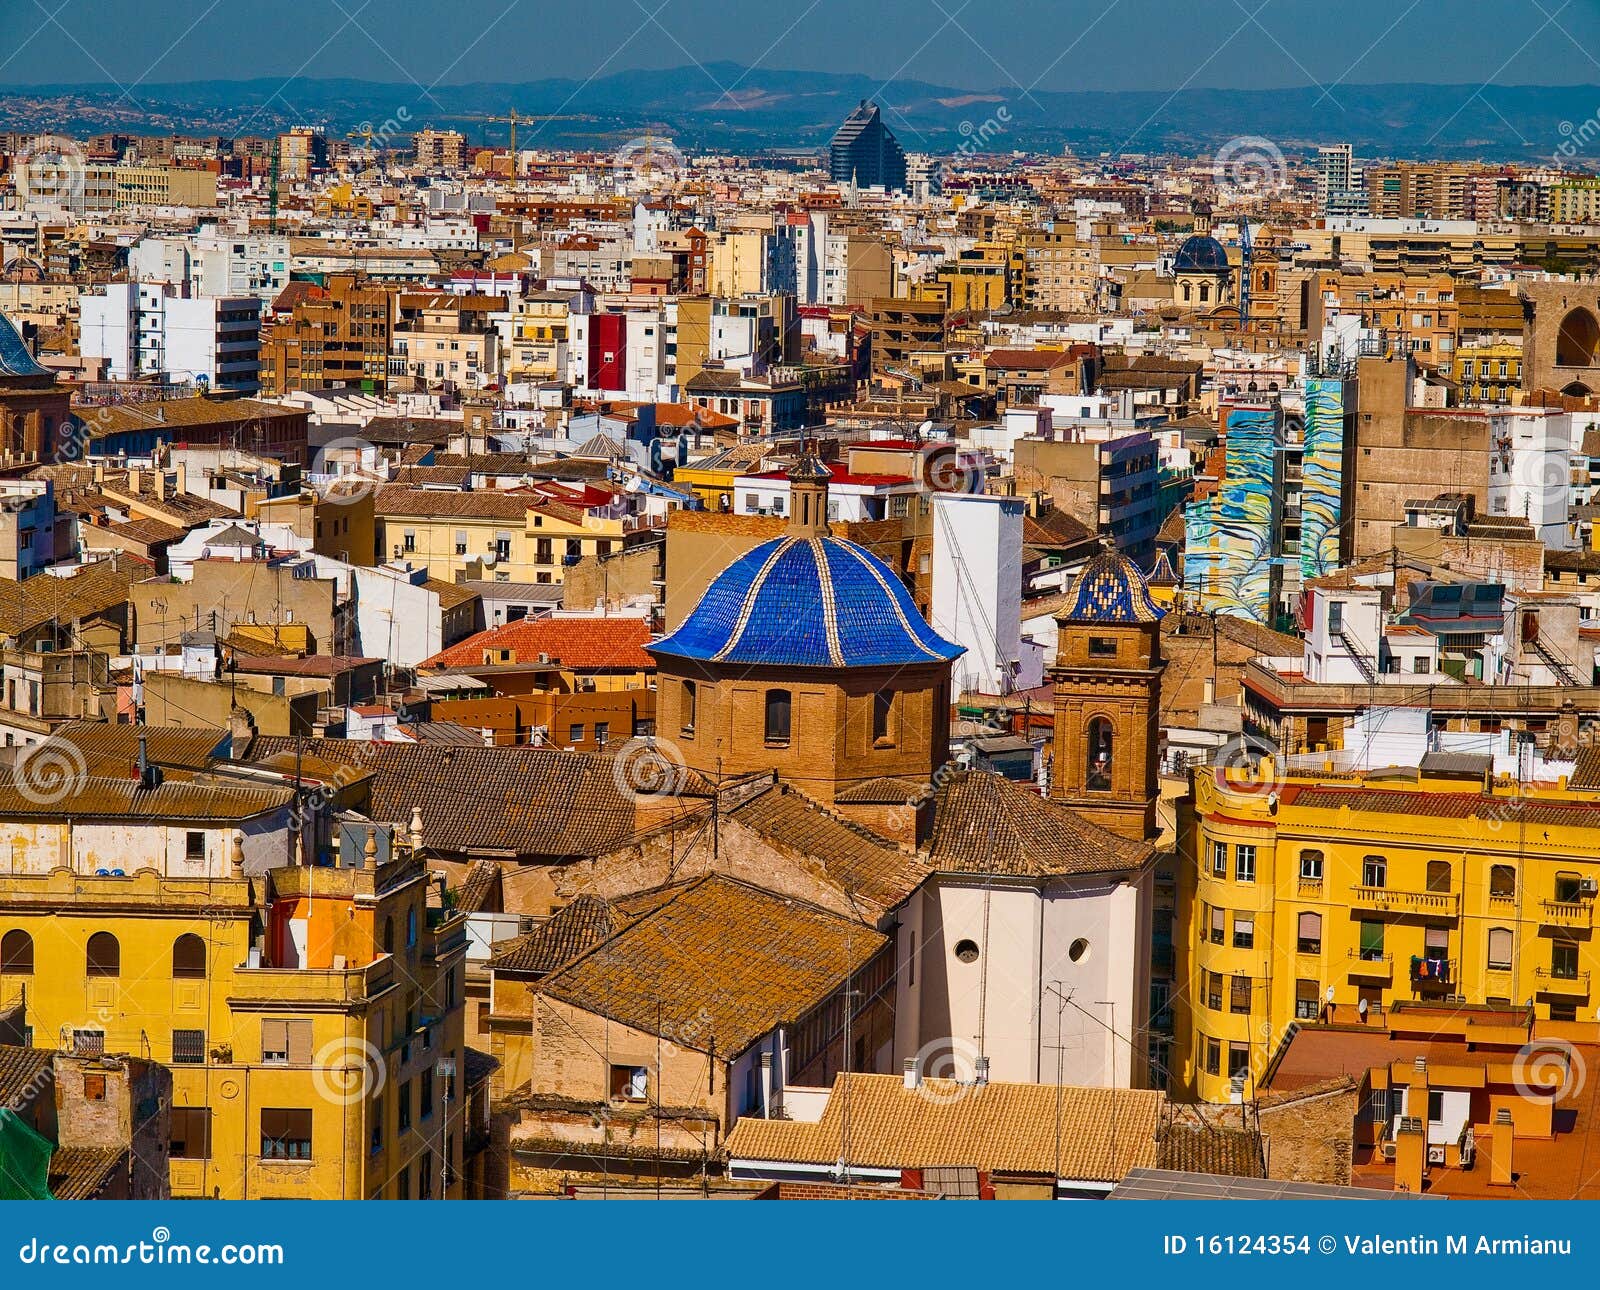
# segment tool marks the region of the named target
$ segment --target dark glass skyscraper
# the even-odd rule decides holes
[[[906,155],[894,135],[882,121],[879,107],[863,99],[833,136],[830,146],[830,174],[837,183],[855,182],[860,187],[882,187],[889,190],[905,190],[907,175]]]

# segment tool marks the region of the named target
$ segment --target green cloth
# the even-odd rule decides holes
[[[11,1109],[0,1107],[0,1200],[39,1200],[52,1198],[48,1188],[48,1166],[54,1147]]]

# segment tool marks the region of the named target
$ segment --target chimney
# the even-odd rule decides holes
[[[420,806],[413,806],[409,824],[409,838],[411,846],[414,852],[420,852],[423,848],[423,820]]]
[[[1510,1108],[1502,1107],[1496,1111],[1491,1133],[1490,1186],[1513,1186],[1515,1178],[1513,1162],[1515,1128]]]
[[[254,736],[253,724],[248,711],[236,705],[231,711],[228,722],[230,737],[230,760],[242,760]]]
[[[231,849],[231,861],[234,878],[243,878],[245,862],[243,836],[243,832],[236,832],[233,837]]]
[[[921,1084],[921,1073],[919,1065],[915,1058],[908,1058],[904,1060],[903,1079],[903,1087],[907,1090],[917,1090]]]
[[[1427,1170],[1425,1121],[1414,1116],[1402,1116],[1396,1139],[1395,1172],[1394,1191],[1421,1195]]]
[[[142,485],[142,472],[137,468],[130,468],[127,475],[127,483],[129,491],[132,495],[136,496],[140,493]]]
[[[376,827],[368,827],[363,850],[363,868],[372,871],[376,871],[378,856],[377,833]]]

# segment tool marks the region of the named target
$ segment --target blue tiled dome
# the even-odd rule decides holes
[[[1090,623],[1151,623],[1159,621],[1166,613],[1151,598],[1145,579],[1131,559],[1114,551],[1103,551],[1087,564],[1069,589],[1067,607],[1057,615],[1057,622]]]
[[[861,547],[836,537],[790,537],[768,541],[750,551],[719,575],[678,629],[649,648],[655,653],[710,662],[816,667],[901,666],[954,660],[964,649],[942,638],[923,620],[905,587],[889,567]]]
[[[1186,239],[1179,247],[1174,260],[1174,272],[1220,272],[1229,270],[1229,262],[1226,250],[1220,242],[1208,235],[1195,235]]]

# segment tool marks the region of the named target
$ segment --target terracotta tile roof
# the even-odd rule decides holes
[[[965,1087],[948,1079],[925,1080],[922,1088],[908,1091],[898,1075],[840,1074],[818,1123],[740,1118],[724,1145],[729,1159],[832,1164],[839,1158],[845,1102],[848,1091],[850,1161],[861,1167],[900,1169],[934,1166],[963,1166],[991,1172],[1031,1174],[1094,1182],[1118,1182],[1133,1168],[1154,1166],[1163,1095],[1157,1091],[1007,1083]]]
[[[663,1034],[678,1046],[731,1059],[777,1025],[796,1022],[828,997],[888,943],[887,937],[857,922],[718,874],[684,885],[673,898],[542,982],[542,994],[650,1034]]]
[[[962,771],[951,775],[936,793],[934,830],[928,848],[929,863],[943,872],[1041,876],[1111,872],[1139,868],[1155,855],[1152,847],[1123,837],[1088,821],[1069,808],[1042,797],[994,772]]]
[[[1074,359],[1073,355],[1065,351],[1013,349],[998,349],[990,352],[985,358],[985,367],[989,369],[1048,371],[1070,364]]]
[[[52,1065],[52,1054],[42,1049],[0,1044],[0,1103],[18,1110],[29,1100],[25,1095],[30,1088],[37,1090],[43,1087],[44,1072]]]
[[[478,598],[477,592],[461,583],[449,582],[430,577],[423,584],[427,589],[438,596],[442,608],[447,610]]]
[[[828,878],[848,896],[863,898],[882,908],[894,906],[916,889],[927,876],[927,871],[920,863],[866,829],[833,816],[801,794],[779,785],[729,812],[729,817],[761,834],[769,843],[786,850],[795,851],[822,865]]]
[[[58,1200],[87,1200],[97,1196],[127,1159],[129,1153],[126,1147],[59,1147],[51,1156],[48,1169],[48,1185],[51,1195]]]
[[[220,757],[224,757],[229,734],[221,730],[117,724],[84,721],[68,723],[58,728],[53,738],[71,743],[82,754],[88,774],[111,776],[126,775],[137,760],[139,737],[145,737],[148,759],[157,766],[191,772],[206,772]]]
[[[546,975],[571,962],[614,935],[633,920],[619,910],[614,913],[612,902],[585,893],[553,914],[533,930],[502,944],[491,957],[490,966],[497,971]]]
[[[21,759],[21,771],[8,770],[0,774],[0,819],[39,818],[134,818],[201,822],[246,820],[289,805],[295,796],[289,788],[247,786],[208,778],[168,778],[149,790],[125,773],[119,777],[96,775],[56,777],[68,763],[51,759],[48,742]],[[70,790],[59,796],[54,795],[62,782],[70,784]]]
[[[529,747],[462,747],[449,745],[309,739],[302,742],[305,754],[354,765],[374,775],[370,797],[374,819],[407,823],[415,806],[422,810],[425,847],[441,854],[497,855],[524,860],[554,860],[591,856],[619,844],[635,832],[635,806],[620,786],[611,758]],[[297,741],[288,736],[256,736],[248,753],[254,759],[274,753],[294,753]]]
[[[1054,510],[1039,517],[1024,516],[1023,543],[1029,546],[1052,548],[1071,546],[1093,542],[1098,535],[1082,522],[1064,511]]]
[[[473,914],[485,912],[499,912],[502,901],[501,871],[498,864],[491,860],[478,860],[471,865],[465,878],[455,893],[454,909],[463,914]]]
[[[1600,804],[1492,796],[1478,792],[1411,791],[1370,787],[1343,787],[1287,784],[1279,798],[1286,804],[1325,810],[1347,808],[1354,813],[1398,814],[1436,819],[1521,821],[1529,825],[1600,829]]]
[[[853,785],[836,793],[834,798],[836,802],[850,804],[902,804],[912,801],[926,790],[926,785],[916,780],[896,777],[881,777]]]
[[[479,632],[421,662],[420,667],[484,667],[486,651],[493,663],[501,650],[513,651],[515,663],[526,665],[536,662],[541,653],[569,669],[584,671],[612,669],[655,671],[655,661],[644,649],[651,635],[648,621],[642,617],[570,618],[525,618]]]
[[[532,494],[490,490],[458,491],[412,488],[389,484],[376,490],[374,506],[376,515],[397,517],[438,518],[456,517],[505,520],[518,524],[523,523],[529,510],[541,509],[538,498]]]
[[[1171,1123],[1161,1129],[1157,1143],[1158,1168],[1219,1176],[1254,1178],[1266,1178],[1259,1133],[1228,1127]]]
[[[66,578],[40,574],[21,583],[0,578],[0,636],[15,637],[54,619],[67,624],[125,608],[131,583],[148,577],[155,571],[152,563],[124,554],[115,561],[101,560]]]

